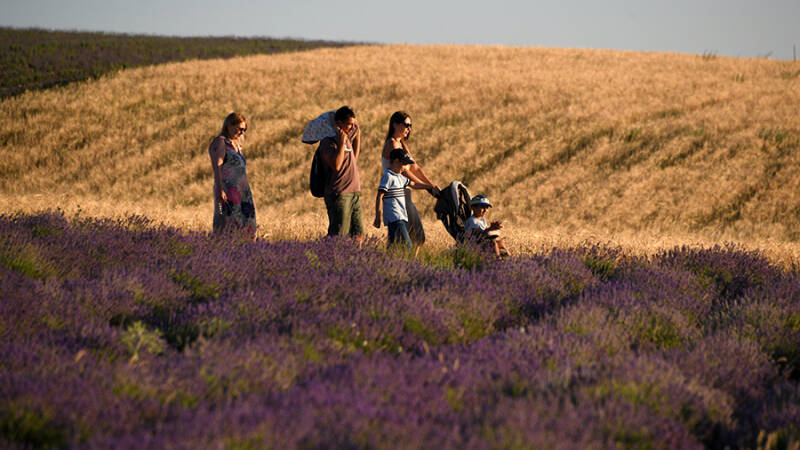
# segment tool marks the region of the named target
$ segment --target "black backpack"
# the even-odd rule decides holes
[[[326,183],[328,175],[328,168],[321,158],[319,148],[317,148],[313,157],[309,177],[309,186],[312,196],[318,198],[324,197]]]

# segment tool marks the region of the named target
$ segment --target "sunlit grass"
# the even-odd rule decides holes
[[[309,195],[306,186],[312,147],[299,141],[305,123],[323,111],[347,104],[355,108],[365,137],[360,165],[367,225],[380,170],[379,154],[389,115],[400,108],[410,113],[415,125],[410,148],[431,177],[442,186],[456,179],[467,182],[472,192],[487,194],[494,204],[492,218],[505,220],[509,246],[521,251],[585,241],[606,242],[643,252],[679,244],[704,245],[732,241],[763,249],[790,264],[800,255],[800,155],[800,117],[795,113],[800,94],[795,64],[780,61],[670,54],[530,48],[434,46],[367,46],[181,63],[123,71],[100,79],[3,100],[0,112],[0,210],[31,212],[55,207],[92,216],[122,217],[131,212],[186,229],[211,229],[211,174],[206,148],[228,111],[241,111],[251,122],[245,149],[262,237],[279,240],[312,239],[326,232],[324,204]],[[433,249],[446,249],[453,243],[432,216],[433,199],[425,193],[414,193]],[[370,236],[384,239],[385,230],[367,229]]]

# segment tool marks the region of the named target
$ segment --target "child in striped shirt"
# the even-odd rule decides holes
[[[408,232],[408,217],[405,202],[405,191],[407,187],[415,189],[433,189],[430,185],[413,182],[402,174],[414,162],[403,148],[398,148],[391,151],[390,156],[391,166],[385,170],[380,181],[376,198],[376,216],[373,224],[378,230],[381,226],[381,217],[388,228],[388,246],[401,241],[411,250],[413,245]]]

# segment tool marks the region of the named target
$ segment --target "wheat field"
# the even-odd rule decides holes
[[[484,193],[495,203],[490,218],[503,220],[511,249],[528,251],[586,241],[607,243],[646,252],[676,245],[709,245],[730,241],[766,251],[777,259],[794,264],[800,257],[800,130],[800,63],[782,61],[678,54],[567,49],[460,46],[389,46],[354,47],[208,61],[192,61],[121,71],[100,79],[4,99],[0,111],[0,207],[4,213],[59,208],[70,214],[117,217],[135,213],[185,229],[211,230],[212,180],[207,148],[229,111],[242,112],[250,121],[244,149],[262,237],[273,239],[308,239],[323,235],[327,225],[323,201],[310,197],[306,184],[313,147],[299,142],[305,124],[322,112],[347,104],[355,109],[362,132],[361,178],[366,226],[372,221],[375,190],[380,174],[380,151],[391,113],[406,110],[415,124],[409,146],[430,177],[442,186],[456,179],[466,183],[473,194]],[[434,250],[453,243],[433,215],[433,199],[425,193],[414,194]],[[372,236],[383,238],[384,230],[369,229]]]

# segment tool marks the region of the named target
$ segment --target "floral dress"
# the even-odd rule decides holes
[[[230,140],[221,137],[217,139],[224,139],[226,151],[223,163],[220,168],[222,181],[227,197],[227,202],[223,205],[219,204],[217,195],[219,187],[215,184],[214,189],[214,207],[213,228],[215,232],[231,227],[241,228],[247,233],[255,235],[257,227],[254,202],[246,174],[246,160]]]

